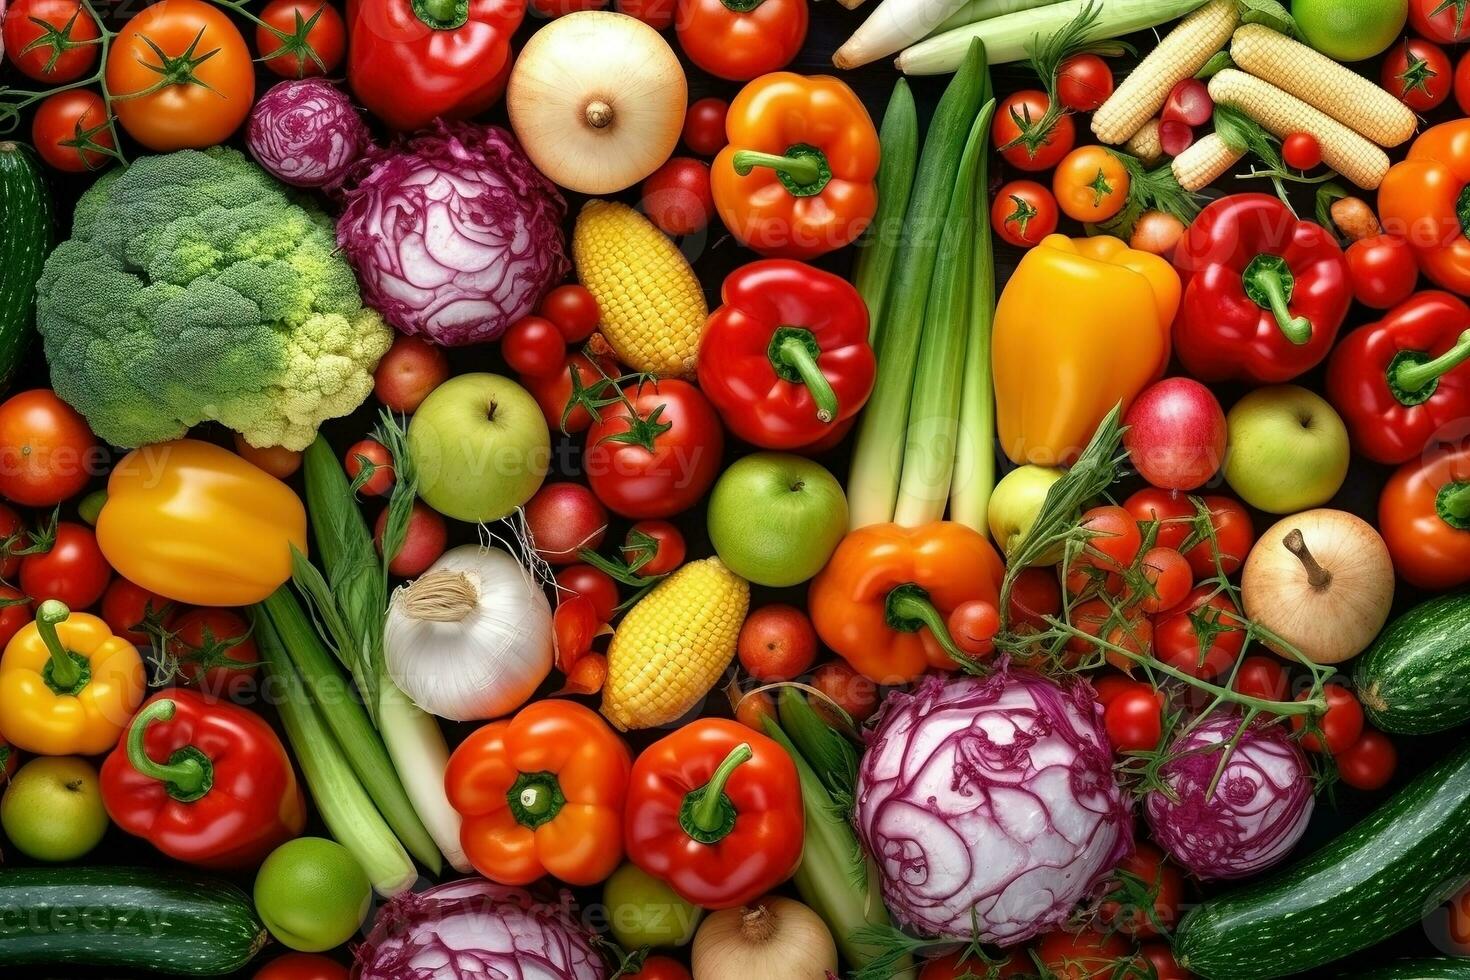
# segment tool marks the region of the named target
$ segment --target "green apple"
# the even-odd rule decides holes
[[[254,900],[258,914],[273,936],[289,948],[303,952],[318,952],[339,946],[352,937],[369,913],[372,890],[366,872],[347,847],[325,838],[305,837],[291,840],[274,850],[261,865],[254,884]]]
[[[1326,503],[1338,492],[1347,475],[1350,453],[1348,433],[1340,417],[1327,401],[1307,389],[1293,385],[1280,385],[1253,390],[1234,405],[1227,416],[1228,446],[1223,472],[1230,487],[1248,504],[1266,512],[1282,514],[1306,510]]]
[[[646,946],[676,947],[686,945],[692,938],[703,914],[703,909],[684,900],[665,882],[645,872],[632,863],[625,863],[608,878],[604,886],[603,899],[612,936],[625,949],[631,950]]]
[[[814,576],[825,564],[845,532],[848,516],[847,502],[840,484],[823,466],[802,456],[777,453],[754,453],[735,462],[720,477],[712,492],[707,517],[710,539],[721,560],[736,574],[760,585],[780,587],[796,585]]]
[[[531,498],[543,482],[550,460],[550,435],[543,415],[535,399],[512,379],[488,373],[472,373],[451,378],[433,390],[413,414],[407,433],[407,449],[417,472],[419,494],[429,506],[447,516],[474,524],[502,519]]]
[[[52,862],[70,861],[86,855],[100,842],[110,823],[102,799],[96,769],[84,759],[73,757],[41,757],[28,762],[12,777],[0,803],[0,825],[11,842],[19,851],[36,860]]]
[[[1049,490],[1064,474],[1063,469],[1034,465],[1023,465],[1007,473],[996,485],[989,500],[987,517],[991,534],[1002,555],[1006,554],[1013,540],[1020,540],[1033,525]]]

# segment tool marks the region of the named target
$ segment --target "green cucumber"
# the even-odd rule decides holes
[[[1175,936],[1174,949],[1180,965],[1207,980],[1251,980],[1286,976],[1336,961],[1418,923],[1426,912],[1459,890],[1470,877],[1470,747],[1468,743],[1429,769],[1378,808],[1373,814],[1321,849],[1271,877],[1203,902],[1186,915]]]
[[[7,385],[25,354],[34,333],[34,309],[36,286],[45,259],[53,243],[54,227],[52,200],[34,152],[27,146],[11,141],[0,141],[0,225],[5,231],[0,237],[0,391]]]
[[[1445,730],[1470,721],[1470,595],[1450,595],[1433,598],[1410,609],[1391,623],[1356,664],[1355,680],[1360,699],[1371,723],[1384,731],[1406,734],[1425,734]]]
[[[1470,980],[1470,959],[1440,958],[1428,958],[1396,962],[1363,971],[1355,970],[1346,975],[1358,980]]]
[[[179,975],[214,976],[235,972],[245,966],[267,942],[269,935],[254,912],[250,899],[234,885],[208,878],[147,868],[106,868],[68,867],[0,870],[0,963],[13,966],[64,964],[141,969]]]

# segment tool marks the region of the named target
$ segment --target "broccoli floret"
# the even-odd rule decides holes
[[[215,420],[243,435],[253,445],[305,449],[323,420],[352,412],[372,390],[372,371],[390,344],[391,334],[376,312],[364,308],[351,267],[336,254],[332,223],[326,214],[294,197],[238,151],[223,147],[141,158],[126,169],[109,172],[84,194],[76,207],[72,238],[51,252],[38,285],[37,317],[56,393],[83,414],[99,437],[126,448],[175,438],[200,421]]]

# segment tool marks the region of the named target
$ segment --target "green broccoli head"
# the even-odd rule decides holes
[[[372,370],[390,345],[391,333],[376,312],[363,308],[354,274],[337,254],[330,219],[310,204],[303,204],[238,151],[222,147],[147,157],[101,177],[76,206],[72,238],[51,252],[38,285],[37,316],[56,393],[83,414],[98,436],[117,446],[130,447],[176,438],[200,421],[217,420],[255,445],[305,449],[323,420],[352,412],[372,390]]]

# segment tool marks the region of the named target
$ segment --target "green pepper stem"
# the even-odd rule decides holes
[[[794,182],[801,185],[813,184],[821,178],[822,172],[818,159],[810,157],[772,154],[758,151],[740,150],[733,156],[733,166],[736,173],[741,176],[747,176],[755,166],[768,167],[785,174]]]
[[[52,669],[51,677],[56,686],[64,690],[74,688],[81,679],[81,670],[61,642],[56,626],[69,618],[70,610],[64,603],[54,599],[42,601],[36,612],[35,622],[38,634],[47,648],[51,657]]]
[[[720,831],[724,823],[723,812],[727,805],[724,791],[729,779],[736,769],[753,757],[753,751],[749,743],[742,743],[734,748],[717,768],[703,788],[700,797],[690,812],[690,822],[697,828],[707,834],[714,834]]]
[[[1412,393],[1418,392],[1462,363],[1470,359],[1470,329],[1460,335],[1455,345],[1433,360],[1419,363],[1401,361],[1393,368],[1391,382],[1400,389]]]
[[[453,20],[455,16],[456,6],[455,0],[420,0],[422,8],[436,21],[442,23],[447,23]]]
[[[167,784],[171,795],[178,797],[197,798],[210,783],[210,776],[204,764],[193,754],[185,755],[161,764],[148,757],[144,744],[148,727],[155,722],[167,722],[175,716],[176,704],[172,699],[162,699],[146,706],[133,718],[128,734],[126,748],[128,761],[140,774]]]
[[[1247,267],[1243,275],[1247,293],[1253,301],[1272,312],[1281,331],[1292,344],[1299,346],[1306,344],[1312,339],[1313,324],[1306,317],[1292,317],[1288,306],[1294,281],[1286,262],[1276,255],[1264,254],[1256,257]]]
[[[817,417],[820,422],[829,423],[836,418],[839,406],[838,399],[828,379],[819,367],[814,349],[817,345],[810,331],[800,328],[784,328],[784,337],[779,330],[772,353],[779,366],[784,365],[797,375],[810,392],[817,409]]]
[[[1461,521],[1470,520],[1470,481],[1448,485],[1439,496],[1437,503],[1438,508],[1442,513]]]
[[[954,643],[945,619],[928,598],[926,593],[918,586],[910,584],[895,588],[888,595],[886,602],[886,617],[890,624],[913,631],[920,626],[927,627],[937,642],[954,661],[962,666],[972,666],[975,662],[974,658],[968,656]]]

